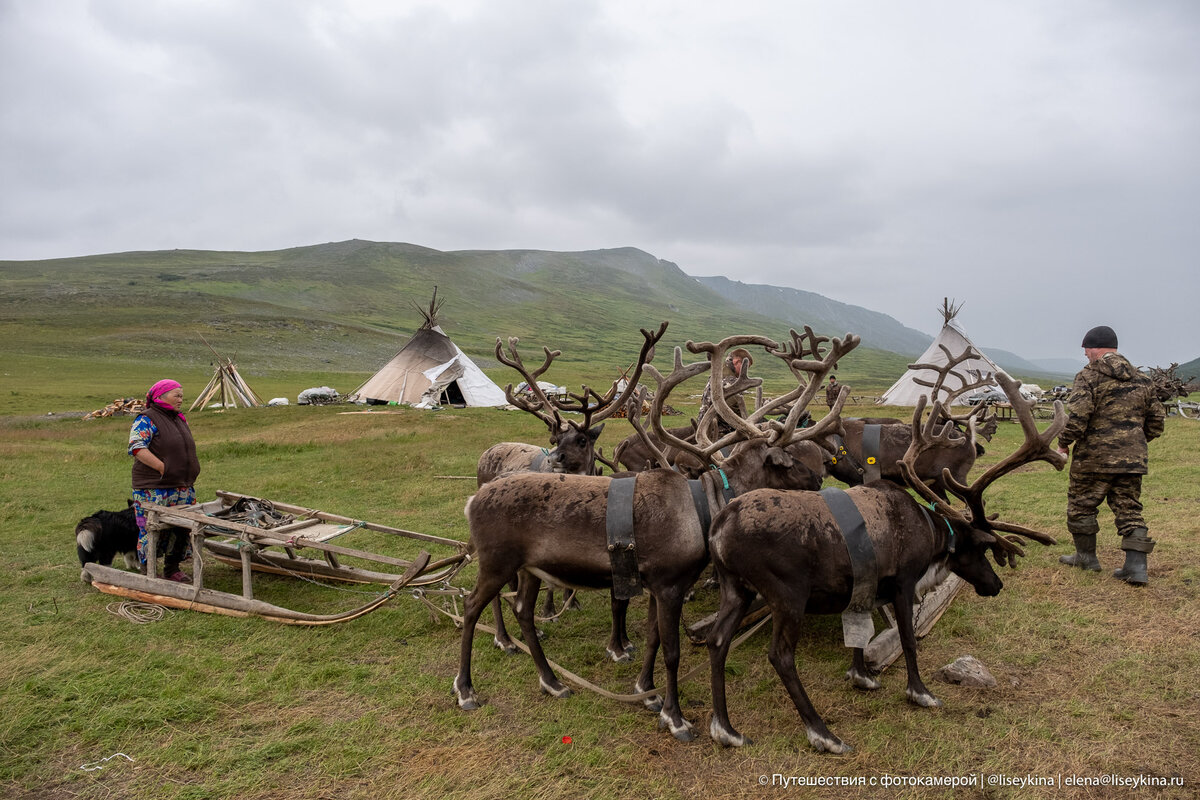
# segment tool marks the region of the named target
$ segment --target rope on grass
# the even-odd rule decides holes
[[[610,692],[563,667],[552,660],[546,659],[549,666],[569,682],[580,688],[586,689],[606,698],[621,702],[634,703],[657,696],[660,692],[657,688],[638,693],[628,694],[621,694]],[[463,619],[457,612],[457,602],[452,611],[437,606],[427,598],[425,594],[453,594],[449,592],[429,592],[417,588],[411,595],[430,610],[431,616],[436,619],[438,614],[448,616],[457,628],[463,628]],[[734,650],[760,630],[772,618],[769,613],[742,635],[737,638],[731,643],[730,650]],[[677,679],[677,684],[681,684],[708,669],[710,665],[705,661]],[[476,633],[481,632],[495,634],[496,630],[490,626],[476,622]],[[513,640],[514,644],[526,654],[530,654],[529,648],[523,641]]]
[[[103,769],[107,764],[107,762],[115,758],[120,757],[130,762],[136,761],[127,755],[119,752],[93,763],[81,765],[79,769],[86,772],[97,771]]]
[[[122,601],[118,603],[111,603],[105,607],[109,613],[136,624],[146,624],[162,620],[171,610],[161,605],[146,603],[126,601]]]

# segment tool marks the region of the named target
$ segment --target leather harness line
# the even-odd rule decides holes
[[[637,562],[636,542],[634,537],[633,504],[637,475],[626,478],[614,478],[609,486],[606,520],[607,542],[612,571],[612,597],[619,600],[627,600],[641,595],[643,590]]]
[[[862,447],[864,462],[864,483],[869,483],[880,479],[881,475],[879,462],[880,446],[880,431],[882,426],[878,424],[864,424],[862,435]]]
[[[874,608],[878,581],[878,564],[872,541],[867,532],[865,521],[851,498],[841,489],[831,487],[818,491],[830,510],[841,533],[851,562],[853,577],[852,595],[846,610],[854,612],[869,612]]]

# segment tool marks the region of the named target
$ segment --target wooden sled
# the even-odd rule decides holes
[[[188,506],[167,507],[149,504],[145,507],[148,533],[147,576],[90,563],[84,566],[81,578],[103,592],[170,607],[237,616],[257,616],[289,624],[322,625],[353,620],[386,604],[406,586],[425,586],[447,582],[467,562],[466,546],[459,541],[386,526],[285,503],[267,501],[272,509],[287,515],[285,523],[270,528],[218,516],[240,501],[263,502],[246,495],[221,491],[214,501]],[[256,571],[297,577],[308,580],[324,579],[363,584],[382,584],[388,588],[360,607],[337,614],[312,614],[295,611],[254,599],[253,575]],[[436,560],[424,549],[411,561],[334,544],[330,540],[356,530],[367,530],[444,546],[454,553]],[[180,584],[156,576],[158,537],[171,528],[186,528],[191,539],[193,558],[193,584]],[[205,563],[210,558],[242,569],[242,595],[204,588]],[[383,565],[384,572],[341,563],[339,556]],[[323,559],[306,558],[297,554],[302,549],[316,550]]]

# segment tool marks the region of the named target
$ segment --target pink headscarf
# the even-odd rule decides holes
[[[181,388],[181,384],[175,380],[167,379],[159,381],[152,386],[146,396],[147,403],[152,404],[164,409],[178,413],[182,419],[186,419],[180,410],[160,400],[163,395],[177,388]]]

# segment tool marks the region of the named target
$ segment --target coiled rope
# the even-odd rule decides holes
[[[136,624],[146,624],[162,620],[169,613],[173,613],[173,611],[161,605],[147,603],[127,601],[109,603],[105,608],[109,613]]]

